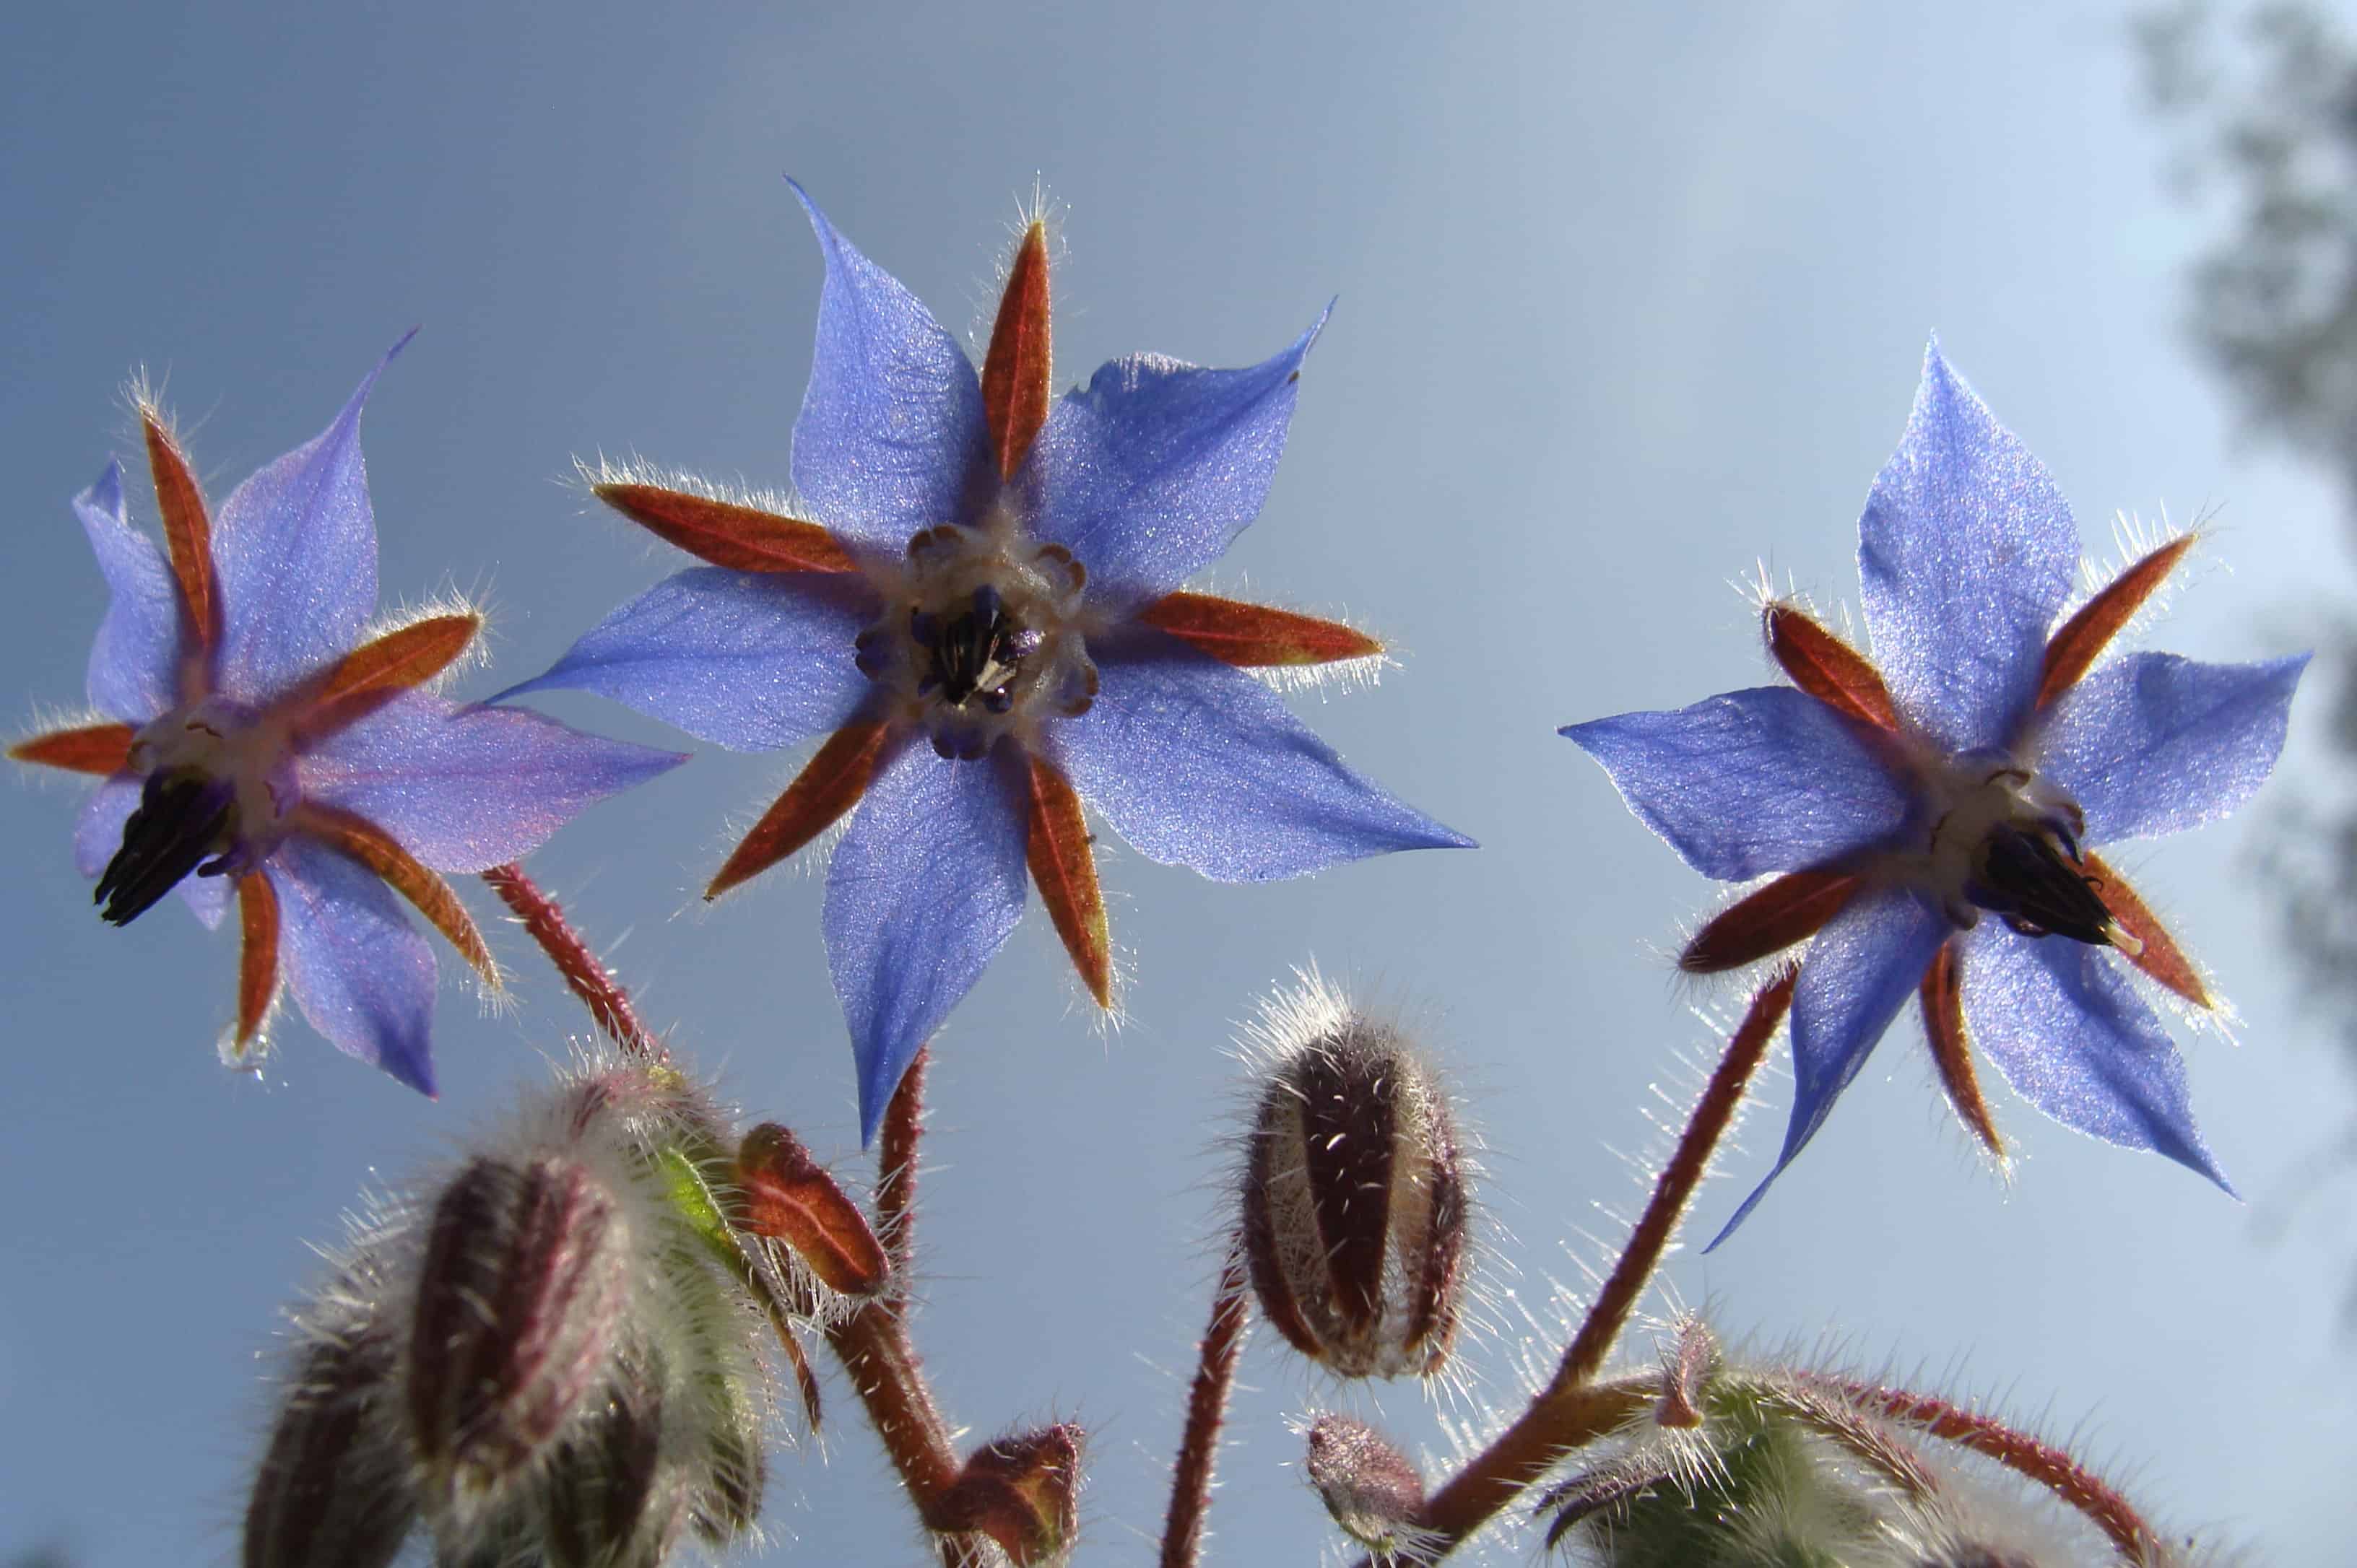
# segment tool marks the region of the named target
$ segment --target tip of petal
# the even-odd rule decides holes
[[[122,465],[118,459],[110,459],[105,467],[87,489],[75,499],[78,505],[87,506],[119,518],[124,513]]]

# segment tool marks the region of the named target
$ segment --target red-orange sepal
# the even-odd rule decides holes
[[[714,564],[733,570],[759,573],[848,572],[855,568],[850,557],[822,525],[661,486],[632,483],[601,483],[593,491],[603,501],[672,544]]]
[[[1782,875],[1712,918],[1690,940],[1679,956],[1679,969],[1693,974],[1715,973],[1735,969],[1778,952],[1813,936],[1846,907],[1861,884],[1858,875],[1828,868],[1815,868]]]
[[[1765,607],[1764,628],[1770,651],[1797,687],[1857,721],[1886,730],[1897,728],[1895,711],[1884,682],[1871,662],[1798,606],[1780,601]]]
[[[399,694],[432,681],[465,652],[481,628],[482,617],[471,611],[424,618],[394,629],[352,650],[288,698],[286,705],[299,710],[294,727],[299,737],[317,738],[350,725]]]
[[[1961,1004],[1961,959],[1953,941],[1942,944],[1919,985],[1919,999],[1931,1051],[1945,1093],[1960,1120],[1993,1157],[2003,1160],[2006,1152],[1980,1085],[1970,1051]]]
[[[1051,764],[1035,756],[1028,759],[1030,782],[1027,852],[1029,871],[1055,928],[1095,1003],[1103,1009],[1112,1007],[1111,940],[1090,837],[1079,796],[1064,775]]]
[[[253,871],[238,878],[237,890],[242,939],[234,1045],[241,1056],[258,1038],[277,993],[281,909],[275,891],[264,874]]]
[[[890,1269],[888,1256],[864,1215],[823,1167],[816,1164],[789,1128],[764,1122],[746,1133],[737,1158],[737,1180],[744,1194],[746,1231],[785,1244],[826,1287],[846,1295],[866,1296],[881,1288]]]
[[[126,770],[134,733],[130,725],[102,724],[53,731],[31,736],[10,746],[7,755],[15,760],[89,774],[108,775]]]
[[[1168,595],[1142,607],[1136,618],[1221,661],[1237,667],[1302,667],[1379,656],[1384,650],[1380,641],[1343,623],[1224,597],[1182,591]]]
[[[2189,534],[2162,544],[2128,567],[2065,622],[2047,642],[2036,704],[2043,709],[2082,679],[2111,640],[2153,595],[2192,546],[2196,536]]]
[[[487,984],[496,989],[501,982],[494,961],[473,919],[447,882],[420,863],[382,828],[355,813],[316,802],[306,802],[295,812],[294,826],[361,865],[397,891],[446,938]]]
[[[189,649],[209,651],[220,639],[220,609],[217,583],[210,543],[210,521],[201,493],[185,456],[156,409],[143,405],[140,413],[170,564],[178,588]]]
[[[2122,957],[2157,982],[2194,1006],[2209,1011],[2216,1004],[2198,968],[2124,877],[2091,852],[2084,856],[2083,870],[2097,895],[2116,923],[2141,944],[2141,950],[2132,952],[2123,944],[2115,947]]]
[[[799,851],[856,805],[871,783],[887,731],[881,722],[861,721],[839,728],[825,743],[735,849],[706,887],[704,897],[714,899]]]
[[[1036,220],[1026,229],[1011,264],[981,375],[984,406],[993,450],[1002,478],[1011,478],[1020,467],[1047,416],[1052,375],[1049,271],[1045,226]]]

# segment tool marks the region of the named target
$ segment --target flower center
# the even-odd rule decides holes
[[[1092,704],[1098,684],[1079,622],[1086,571],[1062,545],[1031,542],[1009,521],[995,517],[979,526],[943,524],[916,534],[887,592],[885,611],[859,635],[856,645],[859,669],[892,693],[901,717],[923,726],[937,752],[946,758],[978,759],[1006,735],[1026,739],[1045,718],[1077,716]]]
[[[2085,943],[2115,946],[2134,954],[2142,944],[2120,926],[2102,899],[2100,879],[2086,874],[2079,839],[2084,831],[2084,817],[2077,804],[2005,755],[1972,754],[1953,760],[1950,778],[1933,794],[1947,809],[1936,817],[1929,840],[1930,881],[1953,924],[1969,929],[1984,909],[2003,916],[2013,929],[2030,938],[2057,934]]]
[[[299,797],[285,735],[242,706],[214,696],[165,714],[138,731],[130,752],[130,768],[145,775],[140,803],[125,821],[123,842],[100,878],[93,897],[106,920],[122,926],[151,908],[192,872],[200,875],[242,875],[260,862],[283,836],[285,820]]]

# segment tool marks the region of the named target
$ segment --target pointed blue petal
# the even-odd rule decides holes
[[[1089,602],[1116,611],[1173,591],[1221,555],[1260,510],[1283,450],[1297,396],[1299,369],[1326,318],[1322,317],[1292,345],[1259,365],[1239,370],[1206,370],[1151,355],[1110,361],[1054,405],[1016,485],[1035,536],[1066,545],[1087,569]]]
[[[1874,756],[1857,729],[1824,703],[1791,687],[1767,687],[1727,693],[1676,711],[1631,713],[1561,729],[1606,768],[1629,807],[1697,871],[1721,880],[1740,880],[1814,865],[1889,837],[1906,823],[1913,804],[1910,794]]]
[[[2055,937],[2026,939],[1993,920],[1983,920],[1962,952],[1962,1000],[1969,1037],[1997,1067],[2013,1089],[2055,1121],[2110,1143],[2160,1153],[2233,1191],[2194,1125],[2184,1065],[2166,1029],[2108,950]]]
[[[996,488],[978,374],[958,344],[908,290],[840,236],[800,185],[790,182],[807,212],[825,262],[811,375],[792,437],[791,471],[797,493],[845,544],[898,558],[916,532],[941,523],[973,521]]]
[[[587,735],[526,710],[462,706],[430,693],[412,692],[320,743],[297,760],[304,796],[355,812],[382,827],[426,865],[439,872],[474,873],[522,857],[593,802],[674,768],[686,757]]]
[[[1891,889],[1857,901],[1820,932],[1806,950],[1794,994],[1791,1025],[1794,1064],[1794,1100],[1785,1141],[1775,1166],[1705,1250],[1717,1247],[1738,1228],[1820,1129],[1840,1094],[1855,1078],[1903,1005],[1915,993],[1933,957],[1952,929],[1945,918],[1904,889]]]
[[[920,737],[909,736],[880,768],[830,865],[823,921],[833,981],[849,1027],[858,1078],[863,1144],[871,1139],[908,1064],[975,982],[1019,920],[1026,897],[1027,802],[1006,754],[974,761],[944,761]]]
[[[1052,726],[1052,752],[1080,792],[1131,845],[1157,862],[1184,865],[1218,881],[1246,882],[1292,877],[1373,854],[1419,848],[1473,846],[1471,842],[1360,779],[1262,682],[1146,628],[1125,636],[1120,654],[1100,654],[1100,693],[1087,714]]]
[[[394,893],[375,875],[331,849],[297,836],[284,843],[264,865],[281,902],[282,956],[288,990],[312,1026],[339,1049],[431,1097],[436,1091],[430,1052],[430,1024],[437,969],[431,949],[404,916]]]
[[[410,339],[405,335],[366,377],[326,432],[258,470],[232,491],[213,521],[212,540],[221,597],[222,638],[217,659],[217,690],[241,702],[261,703],[354,647],[377,607],[377,542],[360,440],[363,403],[382,370]]]
[[[2289,701],[2310,656],[2299,655],[2261,663],[2208,665],[2169,654],[2141,653],[2119,660],[2088,676],[2056,703],[2040,731],[2036,762],[2041,775],[2076,800],[2086,814],[2086,840],[2093,844],[2170,833],[2224,817],[2250,797],[2271,772],[2285,741]]]
[[[1927,349],[1923,377],[1900,445],[1876,481],[1858,527],[1862,599],[1874,657],[1899,709],[1948,752],[2008,745],[2034,699],[2046,637],[2069,596],[2080,553],[2078,531],[2062,495],[2044,468],[1950,369],[1934,343]]]
[[[732,751],[770,751],[839,727],[867,695],[871,685],[856,665],[855,639],[877,610],[862,580],[845,574],[761,575],[700,566],[678,574],[619,608],[578,641],[549,671],[497,694],[494,703],[536,690],[576,689],[592,691]]]
[[[87,691],[91,705],[113,718],[140,725],[177,704],[179,628],[178,592],[164,556],[153,539],[131,526],[126,516],[120,463],[111,462],[96,481],[73,499],[72,506],[84,529],[110,592],[110,602],[88,660]]]

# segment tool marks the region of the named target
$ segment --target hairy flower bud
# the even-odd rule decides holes
[[[1041,1568],[1063,1561],[1076,1539],[1081,1455],[1085,1435],[1080,1426],[1065,1423],[1029,1433],[1003,1437],[974,1450],[939,1505],[938,1529],[983,1531],[1001,1547],[1016,1568]]]
[[[1432,1375],[1445,1363],[1458,1326],[1468,1204],[1463,1157],[1448,1099],[1396,1028],[1368,1019],[1312,973],[1301,990],[1271,1002],[1256,1032],[1272,1058],[1260,1099],[1243,1176],[1242,1236],[1254,1289],[1265,1316],[1295,1348],[1341,1377]]]
[[[396,1346],[382,1324],[364,1319],[344,1324],[314,1324],[316,1337],[302,1351],[261,1466],[244,1519],[243,1568],[298,1568],[333,1563],[347,1568],[383,1568],[394,1559],[414,1521],[416,1508],[404,1451],[391,1436],[382,1406],[392,1395]]]
[[[1307,1476],[1336,1523],[1354,1540],[1378,1552],[1389,1552],[1413,1542],[1415,1519],[1425,1504],[1425,1482],[1414,1464],[1372,1426],[1347,1415],[1329,1412],[1316,1416],[1307,1434]]]

